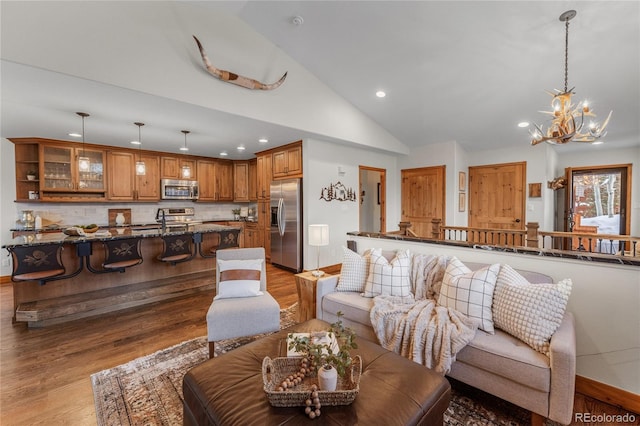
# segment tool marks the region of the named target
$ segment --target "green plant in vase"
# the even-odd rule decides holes
[[[232,213],[234,214],[234,218],[235,220],[239,220],[240,216],[241,210],[240,208],[235,208],[237,209],[232,209]]]
[[[343,325],[341,318],[344,314],[341,312],[337,312],[338,320],[332,324],[327,332],[310,333],[309,337],[303,337],[297,336],[289,341],[288,350],[292,349],[310,359],[312,372],[315,368],[335,369],[338,376],[343,377],[349,370],[352,364],[352,359],[350,354],[350,350],[357,349],[357,343],[355,342],[356,334],[352,329]],[[332,334],[335,338],[330,338]]]

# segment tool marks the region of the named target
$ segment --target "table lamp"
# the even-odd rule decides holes
[[[320,277],[324,275],[324,271],[320,271],[319,268],[320,246],[325,246],[329,245],[329,226],[326,224],[313,224],[309,226],[309,246],[317,246],[317,266],[316,270],[312,272],[312,275],[316,277]]]

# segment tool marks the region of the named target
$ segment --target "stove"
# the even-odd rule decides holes
[[[167,227],[179,227],[189,225],[201,224],[203,222],[195,219],[195,209],[192,207],[184,207],[182,208],[158,208],[156,215],[156,220],[158,223],[162,223],[163,216]]]

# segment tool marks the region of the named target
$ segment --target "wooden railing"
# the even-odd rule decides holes
[[[516,246],[523,247],[553,249],[624,256],[640,256],[640,237],[634,237],[626,235],[602,234],[567,232],[555,232],[539,231],[539,226],[537,222],[528,222],[523,229],[515,230],[507,229],[462,227],[441,225],[441,219],[432,219],[432,235],[423,237],[438,240],[455,241],[505,247],[512,247]],[[401,222],[399,231],[388,233],[416,237],[422,237],[417,235],[410,229],[411,225],[409,222]]]
[[[626,235],[561,232],[551,232],[541,231],[537,233],[540,237],[542,248],[551,249],[555,249],[614,255],[640,257],[640,237],[634,237]]]

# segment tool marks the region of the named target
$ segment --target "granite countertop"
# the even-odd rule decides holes
[[[92,234],[87,234],[84,236],[71,236],[67,235],[62,232],[34,232],[31,234],[19,236],[6,243],[2,248],[9,248],[19,246],[29,246],[52,243],[63,243],[76,244],[91,241],[101,241],[134,237],[139,238],[153,238],[165,235],[198,234],[231,231],[241,231],[241,228],[237,226],[229,226],[212,223],[194,224],[168,228],[164,233],[157,223],[145,225],[134,225],[123,227],[105,227]]]
[[[446,240],[438,240],[420,237],[407,236],[399,234],[385,234],[381,233],[352,231],[346,234],[351,236],[415,242],[472,248],[472,249],[525,254],[527,255],[557,257],[557,258],[574,259],[596,262],[600,262],[624,265],[640,266],[640,258],[628,256],[610,255],[596,253],[575,251],[569,251],[554,249],[534,248],[518,246],[498,246],[460,241]]]

